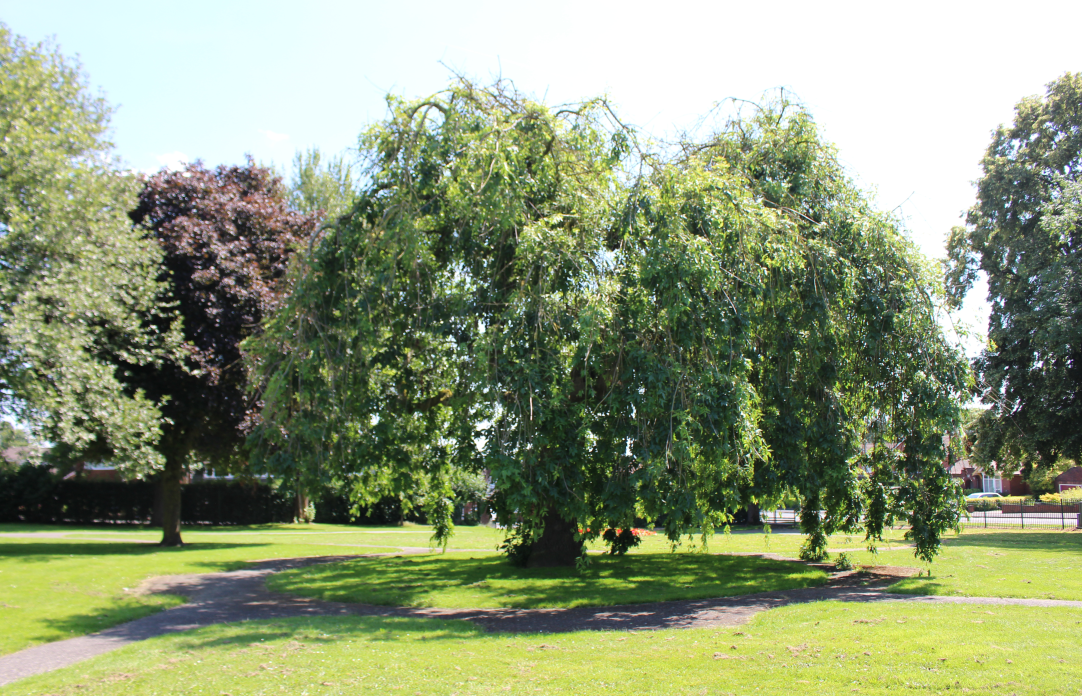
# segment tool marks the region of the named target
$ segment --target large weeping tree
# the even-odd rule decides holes
[[[847,179],[805,111],[780,101],[723,126],[711,136],[652,153],[602,100],[553,110],[498,84],[484,89],[463,81],[424,101],[391,101],[391,115],[361,139],[368,175],[351,212],[330,225],[295,270],[295,292],[260,337],[246,344],[265,391],[264,425],[251,438],[262,463],[301,462],[310,476],[349,487],[360,504],[394,493],[421,492],[439,542],[450,533],[449,477],[452,467],[487,468],[495,488],[490,505],[512,527],[505,549],[528,566],[569,565],[581,558],[583,542],[604,533],[618,553],[633,540],[614,533],[642,517],[662,523],[673,541],[690,532],[708,535],[747,503],[769,504],[790,490],[803,496],[808,558],[825,554],[826,532],[864,529],[873,543],[892,518],[908,520],[920,555],[929,558],[958,516],[956,493],[942,466],[942,433],[954,426],[967,368],[934,321],[939,297],[932,271],[891,219],[876,212]]]

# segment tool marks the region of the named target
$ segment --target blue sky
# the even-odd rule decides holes
[[[64,54],[79,55],[91,80],[118,107],[113,123],[119,154],[135,169],[153,169],[181,157],[217,164],[243,161],[244,154],[285,166],[298,148],[316,146],[333,153],[352,147],[364,126],[383,115],[385,93],[424,96],[446,85],[455,70],[483,80],[501,73],[526,91],[555,104],[607,93],[625,119],[661,137],[687,127],[726,96],[755,100],[782,86],[808,105],[857,181],[875,194],[880,208],[900,210],[916,242],[931,256],[942,256],[946,235],[973,200],[972,182],[992,128],[1011,119],[1014,104],[1066,71],[1082,70],[1082,3],[1056,2],[1002,3],[713,3],[303,2],[73,2],[0,0],[0,21],[32,41],[54,36]],[[986,310],[977,296],[969,302],[963,316],[982,327]]]

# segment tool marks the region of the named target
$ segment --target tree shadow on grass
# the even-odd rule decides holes
[[[603,606],[731,596],[820,585],[828,579],[825,572],[801,564],[750,557],[668,554],[594,557],[590,567],[581,573],[573,568],[516,568],[499,556],[477,558],[409,557],[359,559],[341,563],[314,566],[273,576],[267,584],[272,590],[336,601],[407,607],[481,608],[490,607],[522,608]]]
[[[30,636],[30,640],[39,643],[45,643],[94,633],[125,624],[166,610],[184,603],[185,598],[177,595],[156,594],[152,596],[140,596],[112,598],[111,605],[69,616],[39,619],[38,623],[43,632]]]

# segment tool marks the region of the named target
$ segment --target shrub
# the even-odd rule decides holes
[[[370,506],[358,506],[355,511],[354,505],[347,493],[327,489],[316,500],[314,521],[318,523],[383,526],[399,524],[403,522],[427,523],[427,519],[422,508],[415,504],[410,512],[404,514],[402,503],[396,496],[386,496]]]
[[[1055,478],[1077,464],[1073,460],[1060,458],[1050,466],[1033,468],[1023,476],[1035,494],[1048,494],[1056,492]]]
[[[837,557],[834,564],[835,568],[842,571],[851,570],[855,567],[852,557],[846,552],[841,552]]]
[[[22,521],[36,523],[50,522],[55,515],[58,507],[55,492],[58,478],[51,474],[47,467],[26,463],[16,469],[0,472],[0,522],[17,522]]]
[[[1074,504],[1082,501],[1082,488],[1070,488],[1058,493],[1052,493],[1040,496],[1040,501],[1055,504]]]
[[[609,528],[602,534],[602,538],[610,547],[610,555],[623,555],[631,548],[638,546],[641,542],[641,535],[637,533],[640,530],[628,529],[617,529]]]

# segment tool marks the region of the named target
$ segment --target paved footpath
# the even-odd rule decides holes
[[[269,574],[314,564],[340,561],[359,557],[354,555],[272,560],[252,563],[250,568],[218,573],[156,577],[144,584],[141,590],[182,595],[189,599],[189,603],[90,635],[35,646],[0,658],[0,686],[22,678],[58,669],[148,638],[220,623],[307,616],[386,616],[469,620],[489,631],[526,633],[590,630],[641,630],[742,625],[759,612],[793,603],[829,600],[864,602],[958,603],[1064,607],[1082,607],[1082,601],[903,595],[886,593],[881,589],[898,578],[890,575],[874,576],[840,573],[825,586],[714,599],[673,601],[599,608],[589,607],[566,609],[415,609],[329,602],[269,592],[264,585]]]

